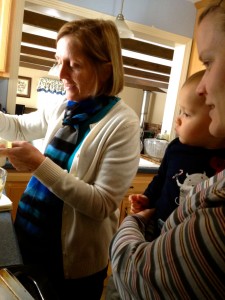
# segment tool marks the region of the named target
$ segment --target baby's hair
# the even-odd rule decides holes
[[[192,83],[196,82],[200,82],[205,72],[205,70],[200,70],[202,71],[199,71],[193,74],[189,77],[187,79],[183,85],[183,87]]]

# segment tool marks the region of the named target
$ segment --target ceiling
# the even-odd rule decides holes
[[[125,77],[125,86],[137,88],[150,91],[160,92],[164,92],[167,90],[169,81],[174,50],[166,46],[154,44],[146,41],[135,39],[121,39],[123,61]],[[60,27],[67,21],[75,19],[75,16],[71,14],[58,13],[57,17],[51,15],[50,11],[43,7],[32,5],[30,5],[25,7],[24,14],[22,38],[20,56],[20,66],[28,68],[49,71],[55,62],[56,35]],[[152,63],[151,57],[154,57],[157,61]]]

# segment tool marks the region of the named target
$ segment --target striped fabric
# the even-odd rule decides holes
[[[61,243],[60,230],[61,232],[61,219],[63,204],[63,202],[46,187],[33,175],[28,185],[19,202],[18,211],[15,223],[15,226],[18,236],[20,228],[27,233],[31,236],[35,235],[41,240],[45,240],[47,244],[52,244],[54,240],[58,240],[57,245]],[[52,140],[48,145],[45,151],[45,156],[48,157],[61,167],[69,171],[71,165],[69,164],[71,156],[75,154],[80,143],[85,136],[85,133],[90,131],[89,126],[91,120],[99,113],[106,110],[107,112],[107,104],[111,109],[111,104],[116,100],[115,97],[99,97],[95,98],[89,98],[80,102],[72,101],[68,100],[63,121],[62,122],[62,126],[56,133]]]
[[[34,176],[32,176],[25,191],[22,196],[18,208],[15,223],[15,228],[24,262],[26,262],[25,259],[37,263],[37,259],[33,253],[38,253],[39,259],[43,262],[42,256],[48,260],[52,259],[54,265],[61,260],[61,232],[63,201],[59,198],[47,187],[39,180]],[[94,99],[91,98],[78,103],[74,101],[68,101],[63,122],[63,126],[56,133],[52,140],[47,146],[44,156],[48,157],[59,166],[69,172],[74,156],[80,145],[85,137],[90,131],[90,123],[97,122],[105,116],[108,112],[120,99],[116,97],[98,97]]]
[[[199,185],[190,193],[185,202],[172,213],[165,223],[159,238],[150,243],[145,241],[144,237],[145,225],[145,220],[141,217],[137,215],[127,217],[122,224],[111,244],[110,251],[111,261],[114,281],[122,299],[146,299],[225,299],[225,170],[215,176]]]

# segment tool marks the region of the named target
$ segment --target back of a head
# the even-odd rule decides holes
[[[188,101],[189,105],[193,105],[195,108],[200,107],[203,105],[205,105],[205,97],[203,94],[201,95],[197,92],[197,88],[205,72],[205,70],[201,70],[193,74],[189,77],[187,79],[183,85],[181,89],[180,94],[185,95],[188,97]]]
[[[83,19],[81,20],[77,20],[65,23],[61,28],[58,33],[56,41],[58,42],[60,39],[66,35],[70,35],[76,39],[79,44],[82,48],[84,55],[88,57],[95,67],[97,75],[100,77],[103,64],[111,63],[112,73],[110,77],[103,87],[100,93],[109,96],[118,94],[123,89],[124,81],[124,73],[123,68],[122,55],[121,44],[118,31],[113,21],[109,20],[95,19]]]
[[[219,26],[221,26],[222,30],[225,31],[225,0],[207,0],[205,4],[205,10],[204,8],[198,19],[198,24],[200,24],[205,17],[209,15],[213,14],[216,16],[218,16],[217,21]]]
[[[191,84],[195,84],[198,85],[198,84],[201,80],[205,72],[205,70],[200,70],[202,71],[199,71],[193,74],[189,77],[187,79],[183,85],[183,87]]]

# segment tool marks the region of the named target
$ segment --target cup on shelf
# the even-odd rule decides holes
[[[0,198],[1,198],[3,191],[4,190],[7,177],[7,171],[3,168],[0,167]]]

